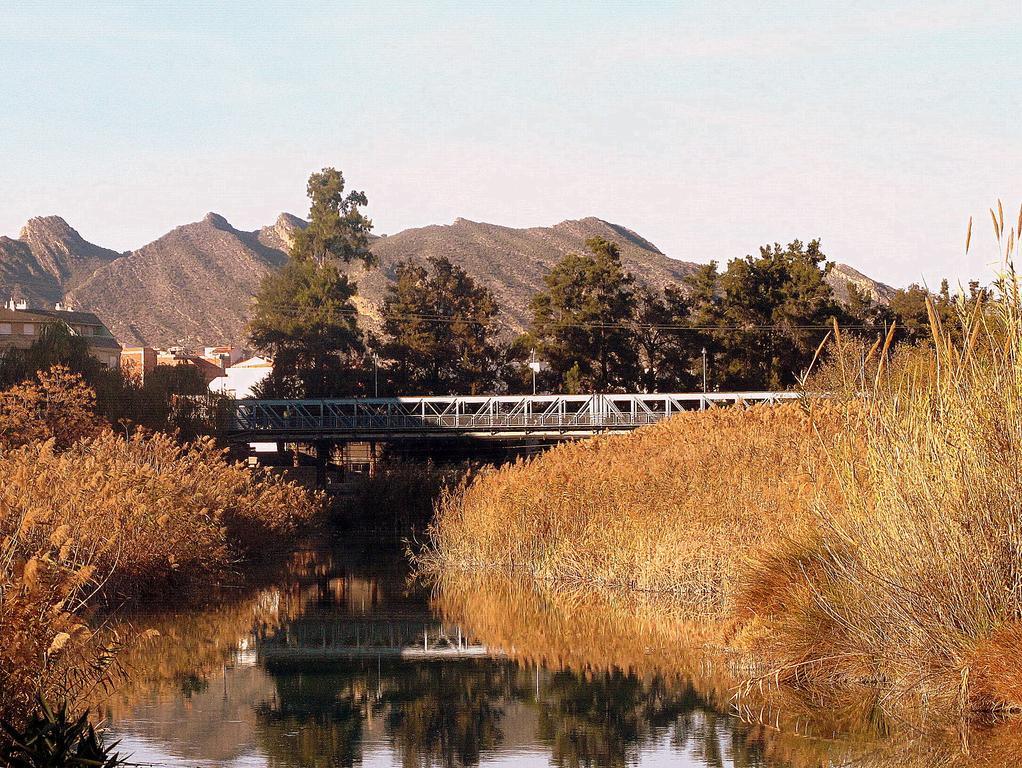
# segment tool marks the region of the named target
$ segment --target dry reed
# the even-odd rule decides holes
[[[791,526],[807,516],[811,499],[825,481],[814,476],[808,456],[839,423],[839,413],[822,403],[684,414],[626,436],[604,437],[561,445],[536,458],[482,474],[477,480],[442,498],[426,551],[418,559],[422,569],[497,570],[527,574],[535,578],[671,593],[693,608],[721,614],[731,606],[736,575],[755,548],[789,534]]]
[[[906,706],[947,713],[1022,712],[1022,473],[1022,294],[1012,263],[1018,249],[1016,232],[1006,232],[1003,216],[993,215],[996,235],[1007,266],[994,298],[962,297],[953,329],[931,303],[932,342],[924,346],[891,351],[892,332],[872,345],[851,345],[835,327],[829,370],[816,378],[836,395],[810,406],[684,415],[627,437],[605,438],[556,448],[541,458],[487,474],[442,501],[421,566],[427,571],[489,569],[566,582],[667,592],[728,619],[721,636],[751,651],[770,668],[770,679],[803,690],[816,702],[844,703],[851,692],[879,691],[878,706],[891,710]]]
[[[902,356],[902,372],[896,377],[850,378],[850,388],[871,393],[856,424],[862,439],[837,439],[829,452],[842,493],[820,496],[815,503],[815,540],[804,542],[801,568],[790,568],[775,557],[764,557],[745,574],[748,592],[739,601],[747,611],[758,613],[770,628],[763,646],[780,677],[813,690],[816,697],[839,695],[850,687],[870,685],[885,691],[885,706],[924,703],[951,712],[1022,711],[1022,669],[1018,652],[1022,635],[1022,302],[1011,259],[1017,245],[1013,234],[1007,236],[1006,273],[992,302],[959,300],[957,328],[946,328],[931,304],[932,344]],[[763,600],[763,581],[773,584],[771,600]],[[1004,244],[1003,222],[996,233]]]
[[[232,462],[208,439],[184,445],[163,434],[137,434],[128,440],[104,428],[91,411],[94,397],[79,378],[59,369],[40,376],[39,380],[0,394],[0,608],[0,716],[24,712],[36,691],[55,698],[79,697],[106,680],[122,644],[145,638],[145,633],[128,636],[95,629],[91,612],[100,602],[120,601],[168,590],[181,601],[224,573],[254,549],[286,540],[317,508],[317,500],[293,484],[251,472]]]

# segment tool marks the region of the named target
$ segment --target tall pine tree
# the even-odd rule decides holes
[[[372,223],[359,209],[368,203],[363,192],[344,194],[345,184],[340,170],[327,168],[309,178],[308,193],[311,203],[308,226],[297,233],[293,241],[288,262],[279,270],[265,276],[256,297],[249,333],[253,346],[261,353],[273,358],[274,372],[266,393],[281,396],[322,397],[350,392],[359,373],[360,360],[364,347],[353,299],[357,288],[340,269],[341,264],[357,260],[369,266],[373,261],[367,242]]]
[[[465,393],[474,394],[493,389],[498,360],[498,351],[495,344],[497,304],[492,292],[478,284],[462,269],[444,257],[431,257],[427,266],[408,262],[397,265],[395,282],[389,286],[383,308],[385,341],[379,352],[388,360],[393,387],[400,393]]]
[[[544,278],[546,288],[533,297],[531,334],[541,358],[549,364],[554,379],[553,386],[558,389],[570,381],[572,388],[602,392],[637,386],[641,374],[638,352],[633,336],[632,322],[637,303],[632,276],[623,269],[618,245],[599,237],[586,240],[587,253],[565,255]]]

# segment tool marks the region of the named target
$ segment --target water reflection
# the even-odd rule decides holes
[[[705,766],[941,765],[997,764],[1014,740],[993,750],[987,737],[963,748],[959,737],[898,742],[883,740],[889,725],[856,718],[858,731],[839,717],[809,720],[789,711],[783,715],[767,698],[746,700],[744,717],[733,715],[731,696],[735,682],[724,653],[712,659],[694,650],[706,642],[705,626],[670,603],[543,590],[502,579],[452,579],[430,591],[409,582],[402,557],[357,547],[301,551],[278,579],[207,611],[147,618],[162,634],[151,646],[123,660],[131,674],[102,707],[119,737],[140,762],[175,765],[305,767],[399,764],[403,766],[554,765],[567,768],[665,763]]]

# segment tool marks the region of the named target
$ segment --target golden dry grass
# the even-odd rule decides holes
[[[1010,261],[1019,245],[995,215],[995,230],[1008,264],[996,298],[988,302],[961,299],[955,328],[946,327],[931,304],[932,342],[923,347],[889,351],[891,335],[870,347],[850,344],[836,331],[831,366],[821,380],[838,395],[813,406],[689,414],[626,437],[600,439],[556,448],[538,459],[490,473],[442,501],[422,565],[425,570],[493,569],[563,582],[659,591],[722,615],[722,637],[753,652],[772,680],[797,688],[818,703],[842,704],[852,692],[880,691],[879,706],[890,711],[907,706],[951,713],[1022,711],[1022,490],[1022,296]]]
[[[959,711],[1022,709],[1018,623],[1022,610],[1022,336],[1015,296],[1006,294],[990,311],[977,310],[962,319],[964,346],[953,346],[945,330],[935,326],[935,347],[923,361],[929,369],[892,387],[877,387],[861,419],[862,440],[837,439],[829,451],[843,492],[816,500],[814,540],[803,543],[802,569],[786,567],[776,555],[763,558],[745,573],[748,593],[739,601],[747,612],[755,612],[771,627],[762,647],[782,676],[821,695],[868,683],[884,688],[890,707],[903,700]],[[774,600],[768,604],[760,596],[762,581],[774,582]]]
[[[256,548],[285,541],[316,511],[318,500],[293,484],[252,472],[230,461],[209,439],[183,445],[163,434],[138,434],[128,440],[102,427],[91,412],[92,396],[77,377],[55,370],[34,383],[0,394],[0,435],[5,439],[0,451],[0,714],[24,712],[33,695],[39,691],[54,698],[76,698],[107,679],[112,664],[123,643],[140,639],[96,629],[91,618],[95,606],[163,591],[185,601]]]
[[[472,483],[443,498],[420,564],[424,569],[495,570],[525,574],[537,578],[669,593],[698,609],[721,613],[731,606],[738,574],[754,549],[789,535],[794,524],[808,516],[811,499],[828,481],[816,475],[810,459],[841,421],[841,413],[822,401],[809,409],[796,405],[684,414],[634,433],[563,444],[534,459],[484,473]]]

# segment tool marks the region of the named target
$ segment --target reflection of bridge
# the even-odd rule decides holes
[[[717,406],[772,404],[799,397],[795,392],[755,392],[689,394],[635,394],[484,396],[446,396],[304,400],[237,400],[232,406],[227,431],[236,440],[276,440],[299,441],[332,440],[379,440],[448,435],[482,438],[535,437],[556,438],[628,431],[662,420],[683,411],[700,410]]]
[[[499,656],[464,636],[459,626],[443,624],[424,611],[422,616],[387,615],[383,613],[369,617],[350,617],[338,616],[314,618],[304,617],[288,624],[280,631],[257,641],[258,657],[268,663],[295,665],[319,661],[337,661],[347,659],[396,657],[407,659],[455,659]]]

